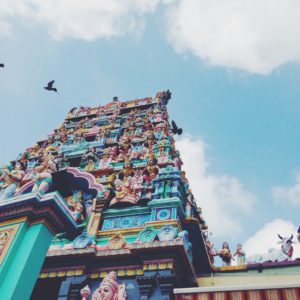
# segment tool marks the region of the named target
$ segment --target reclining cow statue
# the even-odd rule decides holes
[[[283,237],[278,234],[278,236],[280,239],[279,243],[281,244],[281,249],[271,248],[268,251],[268,253],[260,254],[254,254],[248,257],[247,259],[247,263],[250,264],[256,263],[271,262],[279,262],[291,260],[293,253],[293,248],[292,244],[295,243],[292,239],[293,239],[293,234],[289,237]]]

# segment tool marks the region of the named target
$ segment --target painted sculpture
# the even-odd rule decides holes
[[[245,252],[242,248],[242,244],[239,243],[238,242],[236,251],[233,256],[234,258],[236,255],[237,261],[237,265],[244,265],[246,261],[246,256]]]
[[[222,266],[229,266],[231,265],[232,257],[231,252],[229,246],[227,242],[224,242],[222,246],[222,248],[218,253],[218,254],[222,260]]]
[[[91,300],[126,300],[127,298],[125,286],[125,284],[118,284],[117,279],[115,272],[110,272],[103,280],[99,286],[94,292],[92,296]],[[88,286],[85,286],[80,292],[82,299],[83,300],[88,300],[88,299],[90,295],[90,290]]]
[[[289,237],[282,237],[282,236],[278,234],[280,241],[277,243],[281,244],[281,249],[273,248],[269,248],[267,253],[259,254],[254,254],[248,257],[247,259],[247,263],[249,264],[267,262],[278,262],[287,261],[292,259],[293,252],[293,248],[292,244],[296,242],[293,241],[293,234]]]
[[[2,182],[0,193],[0,201],[4,200],[12,196],[16,191],[25,174],[24,169],[25,171],[26,167],[24,163],[17,161],[17,163],[16,161],[12,170],[7,169],[9,168],[5,168],[2,170],[2,174],[0,178]]]
[[[34,176],[35,183],[32,189],[33,192],[38,191],[46,193],[51,187],[52,182],[52,178],[51,173],[57,171],[56,165],[55,164],[51,156],[45,155],[41,158],[41,162],[40,165],[34,168],[35,175]]]

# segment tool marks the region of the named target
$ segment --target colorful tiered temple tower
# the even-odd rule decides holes
[[[29,148],[8,166],[2,169],[0,198],[6,203],[14,203],[32,195],[38,195],[38,199],[56,198],[63,203],[77,224],[76,230],[71,225],[65,226],[66,230],[55,235],[51,243],[31,296],[32,300],[45,299],[173,299],[175,287],[178,299],[192,299],[200,291],[179,289],[198,287],[199,284],[210,286],[207,282],[215,273],[248,271],[245,266],[224,269],[213,267],[209,249],[209,242],[204,233],[207,228],[182,169],[182,162],[174,140],[175,129],[170,126],[167,105],[172,95],[169,91],[160,92],[153,98],[138,99],[130,101],[120,101],[117,97],[105,106],[72,108],[63,124],[34,146]],[[202,299],[214,299],[215,295],[209,291],[202,291]],[[1,248],[0,242],[0,256],[6,244]]]

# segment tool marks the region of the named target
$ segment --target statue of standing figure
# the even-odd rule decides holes
[[[246,260],[246,256],[245,252],[242,248],[242,244],[239,243],[238,242],[236,251],[233,256],[237,256],[237,265],[241,265],[245,264]]]
[[[125,288],[125,284],[118,284],[117,282],[117,278],[115,274],[115,272],[110,272],[103,280],[99,286],[94,292],[92,296],[91,300],[126,300],[127,298],[126,290]],[[90,294],[90,290],[88,286],[85,286],[81,291],[82,300],[86,300],[88,299]]]
[[[51,155],[45,155],[43,157],[40,165],[34,168],[34,172],[36,173],[34,176],[35,183],[32,189],[32,193],[37,191],[46,193],[51,188],[52,182],[52,173],[57,171],[57,168],[53,158]]]
[[[14,169],[10,171],[8,168],[5,168],[2,173],[0,179],[3,183],[0,189],[0,201],[4,200],[12,196],[16,191],[25,174],[26,165],[20,161],[16,161],[14,165]]]
[[[222,260],[222,266],[230,266],[231,264],[232,257],[231,252],[229,246],[227,242],[223,242],[222,248],[218,253],[219,256]]]

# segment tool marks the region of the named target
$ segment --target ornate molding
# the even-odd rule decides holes
[[[7,254],[14,239],[18,230],[20,225],[19,224],[15,224],[15,225],[6,226],[0,229],[0,266],[1,264],[5,258],[6,254]]]

